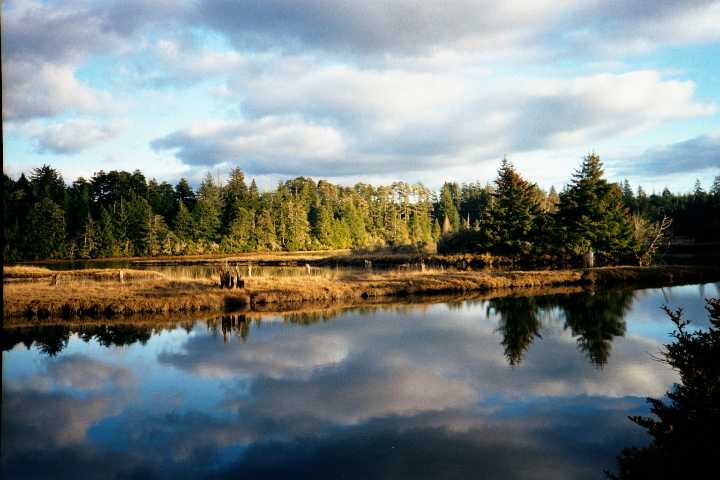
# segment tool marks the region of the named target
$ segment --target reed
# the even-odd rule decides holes
[[[70,318],[184,312],[239,310],[252,311],[301,309],[309,306],[360,305],[383,298],[453,295],[467,295],[473,293],[567,286],[602,287],[622,284],[637,287],[669,286],[674,284],[710,282],[720,280],[720,266],[697,267],[611,267],[583,270],[488,272],[452,272],[443,270],[339,273],[336,278],[312,275],[289,277],[254,277],[245,279],[245,289],[220,289],[219,282],[208,279],[173,279],[148,270],[128,276],[122,285],[117,279],[117,270],[96,271],[83,275],[72,273],[63,282],[41,281],[8,283],[4,285],[3,307],[5,317],[47,318],[54,317]]]

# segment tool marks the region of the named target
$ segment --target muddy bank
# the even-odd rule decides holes
[[[382,274],[351,274],[335,279],[316,277],[269,278],[248,278],[241,289],[221,289],[217,283],[208,280],[180,281],[157,278],[126,281],[123,285],[113,281],[99,281],[35,282],[6,284],[3,301],[5,318],[60,318],[132,316],[140,314],[237,311],[259,312],[300,310],[308,307],[357,306],[388,299],[481,293],[517,291],[555,287],[603,288],[613,286],[656,287],[720,281],[720,266],[663,266],[659,267],[610,267],[580,270],[489,272],[390,272]]]

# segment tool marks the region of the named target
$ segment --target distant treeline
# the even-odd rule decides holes
[[[260,251],[395,247],[409,246],[413,249],[480,252],[547,263],[567,261],[592,250],[601,262],[637,261],[663,215],[674,218],[675,234],[705,240],[718,240],[720,209],[720,177],[716,179],[709,194],[698,186],[693,194],[675,195],[666,190],[660,195],[634,194],[627,182],[622,186],[605,181],[599,157],[588,155],[563,192],[545,191],[521,177],[510,162],[503,160],[494,184],[466,183],[445,183],[438,194],[419,184],[396,183],[377,187],[361,183],[349,187],[300,177],[280,183],[274,191],[260,192],[253,178],[248,187],[244,173],[236,167],[223,184],[208,174],[195,192],[184,178],[176,185],[146,179],[142,172],[99,171],[91,179],[79,178],[68,187],[59,172],[48,166],[39,167],[16,181],[4,174],[4,262],[38,259],[173,255]]]

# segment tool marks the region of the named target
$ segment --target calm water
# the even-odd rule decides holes
[[[230,315],[177,325],[52,327],[3,330],[2,470],[7,478],[463,478],[602,478],[602,468],[615,468],[614,458],[622,447],[647,442],[643,432],[625,417],[649,412],[643,397],[662,395],[676,379],[674,372],[652,358],[668,340],[672,325],[658,309],[663,303],[684,307],[698,328],[707,325],[702,299],[720,294],[716,285],[531,297],[253,319]]]

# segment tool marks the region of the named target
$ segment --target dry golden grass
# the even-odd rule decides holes
[[[49,277],[52,275],[53,271],[43,267],[39,267],[22,265],[16,266],[3,266],[3,275],[5,279],[24,278],[28,279],[37,278]]]
[[[634,286],[659,286],[720,280],[720,267],[667,267],[610,267],[586,270],[491,272],[449,272],[445,271],[366,273],[343,274],[335,278],[316,276],[246,278],[244,289],[221,289],[212,279],[176,280],[163,277],[155,272],[141,271],[123,284],[117,281],[117,270],[83,270],[91,275],[71,276],[53,286],[50,280],[4,284],[3,304],[5,317],[23,316],[32,318],[55,317],[71,318],[158,313],[235,310],[241,309],[253,311],[298,309],[310,306],[359,305],[385,298],[414,297],[425,295],[460,295],[528,289],[590,285],[630,284]]]
[[[119,275],[120,269],[100,269],[52,270],[42,267],[24,266],[5,266],[3,269],[4,278],[15,280],[27,280],[50,279],[56,276],[59,283],[84,279],[92,281],[119,281]],[[129,282],[139,280],[160,279],[164,277],[161,273],[149,270],[144,270],[122,269],[124,280]]]

